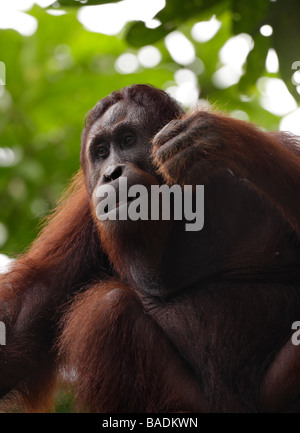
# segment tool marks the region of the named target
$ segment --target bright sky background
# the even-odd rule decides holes
[[[117,3],[97,6],[83,7],[78,11],[78,19],[87,30],[112,35],[118,34],[126,23],[133,20],[143,20],[148,27],[155,27],[160,24],[152,18],[165,6],[165,0],[125,0]],[[196,59],[195,50],[191,41],[179,31],[174,31],[165,38],[165,44],[171,56],[183,68],[174,74],[174,84],[166,90],[187,107],[197,104],[198,100],[199,89],[196,74],[188,68],[191,63],[197,61],[199,72],[204,67],[200,59]],[[282,80],[275,78],[264,78],[259,79],[258,86],[261,96],[261,105],[267,110],[279,116],[283,116],[279,129],[293,132],[300,135],[300,110]],[[219,54],[222,66],[212,77],[214,84],[221,89],[226,88],[238,82],[243,72],[242,68],[248,53],[253,48],[253,41],[249,35],[241,34],[230,39],[225,43]],[[35,3],[43,7],[49,6],[54,0],[0,0],[0,29],[13,28],[24,36],[31,36],[36,30],[39,24],[35,18],[26,13]],[[148,46],[140,49],[137,54],[127,53],[122,54],[116,61],[115,68],[119,73],[128,74],[135,72],[140,66],[147,68],[155,67],[161,60],[161,53],[156,47]],[[218,31],[221,24],[215,17],[208,21],[196,23],[192,28],[191,36],[195,43],[202,43],[211,39]],[[266,62],[267,72],[274,73],[278,71],[278,59],[275,51],[270,49]],[[7,164],[11,165],[15,163],[15,158],[9,149],[0,149],[0,167]],[[4,244],[7,234],[5,227],[0,222],[0,247]],[[262,36],[269,37],[273,31],[271,26],[265,25],[260,29]],[[300,94],[300,73],[298,68],[293,77]],[[5,268],[8,262],[6,256],[0,254],[0,271],[2,263]],[[60,10],[48,10],[49,14],[56,15],[66,13]]]

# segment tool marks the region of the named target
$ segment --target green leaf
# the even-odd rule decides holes
[[[265,65],[266,59],[270,45],[270,38],[265,37],[258,33],[254,38],[254,46],[253,50],[249,54],[246,63],[245,67],[246,73],[242,77],[239,83],[239,87],[241,91],[246,92],[254,85],[258,79],[263,73],[265,69]]]
[[[255,0],[249,1],[233,0],[232,7],[232,28],[234,34],[244,33],[248,33],[252,35],[257,32],[261,25],[266,23],[265,18],[268,10],[270,6],[270,0]]]
[[[163,38],[171,31],[177,27],[170,28],[172,27],[166,25],[162,25],[154,29],[149,29],[146,27],[144,22],[139,21],[137,22],[131,23],[129,27],[126,35],[126,39],[127,43],[134,47],[141,47],[147,45],[152,44]]]
[[[121,0],[80,0],[59,0],[53,3],[53,4],[57,5],[58,4],[61,6],[65,6],[78,7],[96,5],[100,5],[104,4],[111,3],[119,2]]]
[[[154,17],[161,22],[160,26],[154,29],[147,28],[143,22],[136,22],[128,26],[128,30],[125,33],[125,38],[128,44],[134,47],[141,47],[148,44],[152,44],[163,38],[169,33],[174,30],[187,20],[201,15],[203,20],[203,13],[208,10],[211,10],[211,16],[214,13],[213,6],[218,7],[218,5],[227,5],[227,0],[191,0],[183,2],[182,0],[167,0],[165,8],[158,12],[158,14]]]
[[[289,90],[298,101],[300,100],[300,94],[296,91],[296,87],[292,81],[292,77],[295,71],[293,68],[293,63],[300,61],[300,47],[299,43],[300,39],[300,28],[299,24],[300,12],[300,4],[299,0],[290,0],[287,2],[277,0],[272,6],[271,24],[273,28],[274,32],[273,36],[274,46],[278,56],[280,65],[280,73],[282,78],[285,82]]]
[[[177,0],[167,0],[165,8],[163,9],[157,14],[156,18],[162,22],[162,23],[173,22],[181,23],[190,18],[195,17],[200,14],[218,4],[224,3],[224,0],[191,0],[187,1]]]

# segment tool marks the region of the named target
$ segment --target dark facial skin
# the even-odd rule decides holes
[[[142,108],[133,103],[128,105],[128,102],[120,101],[109,108],[102,117],[97,120],[91,128],[88,135],[86,149],[87,172],[88,180],[92,192],[97,185],[114,181],[123,174],[127,166],[135,167],[157,178],[150,156],[151,148],[150,143],[151,135],[146,126],[146,114]]]

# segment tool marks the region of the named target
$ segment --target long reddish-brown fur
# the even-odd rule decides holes
[[[295,349],[290,347],[290,321],[300,310],[299,280],[300,188],[300,160],[299,140],[286,134],[272,134],[263,132],[249,124],[218,114],[202,111],[184,117],[181,108],[164,93],[150,87],[137,85],[116,93],[100,102],[89,115],[83,135],[82,167],[54,213],[46,221],[40,235],[27,252],[15,261],[10,271],[0,276],[0,320],[5,321],[7,332],[7,346],[0,346],[0,397],[17,395],[28,411],[46,411],[52,405],[56,378],[60,365],[75,378],[77,399],[80,410],[100,412],[230,411],[289,410],[300,394],[297,376],[300,366]],[[153,140],[153,158],[159,173],[168,183],[197,184],[207,183],[220,172],[230,169],[239,180],[229,181],[211,197],[212,208],[220,201],[223,205],[226,222],[232,218],[223,195],[232,199],[227,185],[232,185],[253,199],[253,213],[245,216],[260,222],[257,210],[270,217],[270,223],[258,227],[261,237],[267,229],[269,245],[247,244],[257,233],[244,233],[242,224],[237,224],[228,235],[235,239],[228,252],[225,232],[210,233],[207,244],[198,246],[205,252],[225,246],[221,259],[229,268],[214,269],[214,262],[209,264],[216,274],[200,276],[199,291],[193,287],[182,293],[148,296],[140,290],[132,274],[131,264],[140,267],[140,280],[147,286],[156,283],[149,265],[161,260],[165,236],[162,229],[143,228],[131,237],[119,226],[108,233],[96,219],[87,177],[88,169],[85,151],[86,139],[93,123],[113,104],[127,99],[145,107],[149,115],[147,127],[153,137],[163,126],[167,125]],[[260,282],[255,257],[259,253],[266,261],[266,269],[274,269],[278,259],[278,285],[273,280]],[[272,254],[277,246],[283,249],[283,259]],[[144,264],[140,258],[146,246],[149,254]],[[291,381],[291,388],[283,390],[277,385]],[[212,226],[219,216],[212,212]],[[178,249],[186,247],[176,239]],[[245,253],[244,263],[236,261]],[[171,251],[172,264],[177,251]],[[197,265],[206,260],[204,253]],[[240,383],[235,383],[237,371]],[[245,337],[245,345],[239,341]]]
[[[31,410],[41,410],[49,405],[49,398],[52,399],[55,374],[53,343],[57,336],[55,327],[60,315],[59,309],[82,284],[86,284],[96,275],[101,276],[101,253],[97,236],[91,216],[88,196],[81,171],[79,172],[66,194],[60,202],[54,214],[48,218],[40,235],[29,250],[14,263],[9,273],[0,276],[0,307],[1,319],[6,324],[7,334],[7,345],[0,348],[0,375],[1,379],[0,394],[5,394],[7,390],[14,389],[22,396],[26,406]]]
[[[173,346],[150,315],[145,312],[137,295],[118,279],[110,279],[94,285],[85,292],[77,296],[73,305],[63,319],[63,333],[60,340],[61,356],[66,356],[65,363],[67,370],[76,372],[76,390],[77,400],[81,409],[96,412],[169,412],[192,411],[197,412],[205,410],[204,400],[201,396],[201,391],[185,363],[177,354]],[[183,394],[185,398],[179,397]]]

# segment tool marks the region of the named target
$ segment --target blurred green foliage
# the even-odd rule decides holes
[[[218,18],[226,11],[230,13],[230,29],[231,35],[237,35],[241,33],[247,33],[254,39],[255,43],[253,51],[246,66],[246,73],[243,82],[243,90],[250,90],[251,86],[255,85],[257,79],[264,71],[265,59],[269,48],[275,48],[279,58],[281,75],[293,96],[300,100],[299,94],[291,82],[291,66],[293,62],[299,60],[300,51],[299,47],[300,29],[299,25],[300,11],[300,0],[254,0],[250,1],[232,0],[166,0],[166,6],[154,17],[160,21],[161,25],[154,29],[150,29],[141,21],[133,23],[128,26],[125,36],[127,43],[134,47],[140,47],[157,42],[189,20],[200,21],[208,19],[215,13]],[[111,3],[111,0],[57,0],[55,5],[76,7]],[[268,38],[261,37],[259,30],[265,24],[273,26],[273,35]]]
[[[299,12],[300,3],[296,0],[271,2],[267,0],[255,0],[251,3],[234,0],[168,0],[165,8],[158,13],[157,17],[162,24],[155,29],[148,29],[143,22],[129,23],[118,36],[110,36],[89,32],[77,20],[78,7],[83,3],[73,0],[58,0],[61,7],[67,10],[66,14],[54,17],[36,5],[29,13],[38,20],[38,30],[31,36],[22,36],[14,30],[0,30],[0,60],[6,64],[6,86],[0,86],[0,149],[13,149],[15,162],[7,166],[0,166],[0,241],[0,251],[12,256],[21,252],[28,246],[38,232],[38,221],[50,211],[71,177],[79,167],[80,136],[86,113],[98,100],[114,90],[133,83],[149,83],[165,89],[175,84],[174,73],[184,67],[173,60],[164,43],[164,36],[175,29],[179,30],[194,44],[196,60],[186,67],[195,73],[201,90],[200,97],[208,100],[219,108],[228,112],[240,110],[248,114],[249,119],[269,129],[277,129],[280,118],[261,108],[256,81],[261,76],[280,76],[265,73],[265,57],[270,46],[278,46],[278,56],[285,59],[280,72],[287,82],[291,82],[291,64],[299,53],[299,26],[295,25]],[[229,38],[241,32],[248,32],[254,38],[255,46],[248,56],[247,72],[237,84],[225,89],[216,88],[211,78],[220,65],[219,52]],[[150,43],[154,44],[162,54],[162,61],[154,68],[139,67],[134,74],[119,74],[114,67],[117,59],[123,52],[138,53],[139,48]],[[194,23],[211,18],[214,13],[223,25],[212,39],[204,43],[195,42],[190,35]],[[262,37],[258,30],[263,23],[270,23],[274,22],[274,35],[270,38]],[[88,0],[84,5],[104,4],[108,1]],[[294,91],[296,87],[288,85]]]

